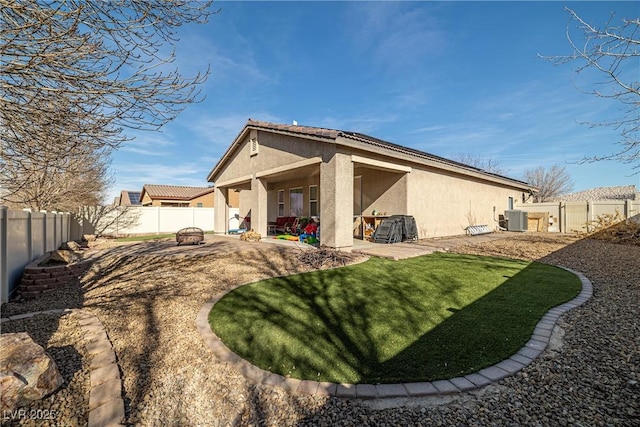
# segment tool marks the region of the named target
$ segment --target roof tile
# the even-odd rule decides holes
[[[181,186],[163,185],[145,184],[143,188],[151,198],[160,198],[176,200],[190,200],[207,193],[214,191],[214,187],[199,187]]]

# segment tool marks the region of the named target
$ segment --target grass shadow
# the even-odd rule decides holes
[[[580,285],[578,278],[562,269],[543,265],[457,255],[434,254],[430,256],[397,262],[375,259],[361,265],[269,280],[239,288],[222,298],[211,312],[209,318],[214,330],[232,350],[264,369],[294,378],[347,383],[386,383],[434,380],[501,361],[517,351],[529,338],[538,320],[547,310],[577,295]],[[574,280],[565,292],[554,292],[554,285]],[[465,277],[448,271],[454,267],[478,277]],[[483,285],[483,278],[493,278]]]

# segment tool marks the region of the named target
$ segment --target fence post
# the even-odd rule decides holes
[[[33,260],[34,258],[34,243],[33,234],[34,222],[33,213],[30,209],[29,212],[29,216],[27,234],[28,250],[29,262]]]
[[[8,208],[5,206],[0,206],[0,303],[8,302],[9,294],[9,284],[8,261],[8,238],[7,234],[8,228]]]

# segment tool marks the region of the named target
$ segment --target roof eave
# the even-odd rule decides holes
[[[484,171],[483,170],[455,162],[442,158],[442,161],[436,161],[435,156],[429,155],[435,159],[430,159],[425,156],[419,156],[412,149],[381,141],[380,143],[368,142],[363,138],[353,138],[350,134],[342,133],[335,143],[353,148],[363,149],[369,152],[388,156],[428,166],[437,169],[444,170],[493,182],[508,186],[526,190],[532,190],[536,188],[523,181]],[[371,149],[366,146],[375,146],[386,151],[382,153]],[[346,142],[346,140],[355,141],[358,145]],[[395,147],[398,149],[391,149]]]

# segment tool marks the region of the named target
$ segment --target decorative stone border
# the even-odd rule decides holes
[[[56,309],[44,311],[20,314],[0,319],[0,323],[4,322],[29,318],[39,314],[53,314],[78,313],[78,322],[84,333],[87,353],[92,357],[90,363],[90,378],[91,388],[89,400],[89,406],[88,427],[115,426],[124,425],[125,420],[124,403],[122,396],[122,387],[119,369],[111,343],[101,322],[96,316],[86,311],[75,309]]]
[[[211,329],[208,320],[209,313],[217,301],[229,291],[219,294],[201,308],[196,318],[196,326],[205,342],[217,357],[238,369],[246,378],[255,383],[270,386],[280,387],[294,394],[348,398],[373,399],[419,397],[456,394],[480,388],[514,374],[533,362],[547,347],[551,339],[553,329],[562,314],[583,304],[591,298],[593,291],[592,282],[581,273],[567,268],[561,267],[577,276],[583,285],[579,295],[570,301],[553,308],[546,313],[537,324],[529,341],[514,355],[496,364],[466,376],[428,382],[389,384],[341,384],[289,378],[261,369],[245,360],[230,350]]]

